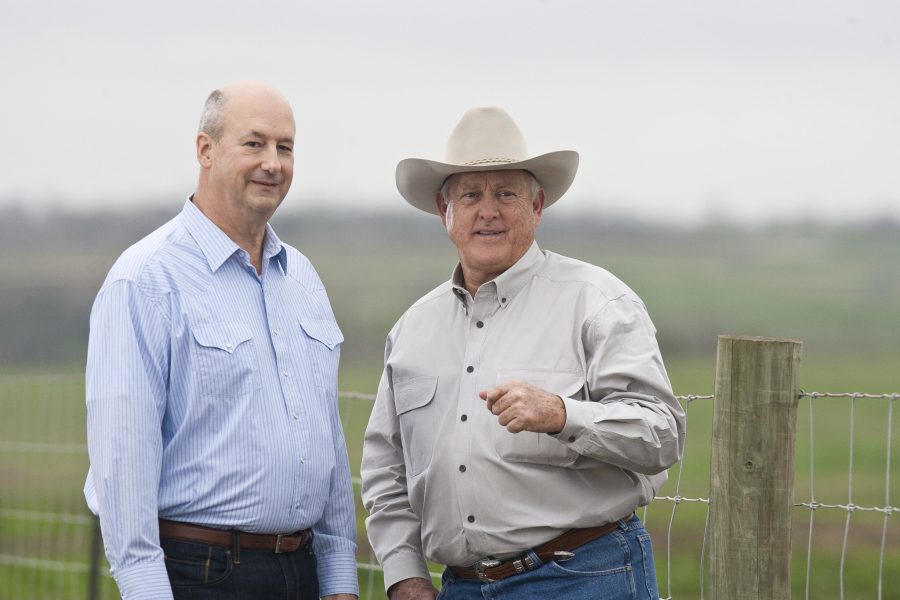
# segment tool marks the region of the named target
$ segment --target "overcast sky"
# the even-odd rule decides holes
[[[395,207],[404,205],[394,186],[395,163],[406,156],[443,160],[446,140],[462,113],[473,105],[505,106],[523,130],[533,154],[569,148],[581,153],[580,171],[568,195],[551,210],[572,211],[590,208],[686,224],[713,216],[751,222],[812,215],[831,221],[900,215],[900,3],[895,0],[615,1],[597,0],[315,1],[151,1],[5,2],[0,27],[0,123],[6,141],[0,147],[0,206],[21,200],[35,207],[131,206],[150,202],[178,207],[195,185],[194,135],[204,97],[218,85],[240,79],[262,79],[281,89],[293,104],[298,128],[294,185],[286,201],[288,206]]]

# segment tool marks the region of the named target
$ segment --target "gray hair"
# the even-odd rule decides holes
[[[542,188],[542,186],[538,179],[529,171],[525,170],[525,173],[529,176],[531,184],[531,200],[534,200],[537,194]],[[450,179],[455,175],[455,173],[448,176],[441,185],[440,192],[445,202],[449,203],[448,195]]]
[[[206,133],[212,140],[216,142],[220,140],[224,130],[224,110],[226,103],[226,95],[220,90],[216,89],[207,97],[201,117],[199,127],[199,132]]]

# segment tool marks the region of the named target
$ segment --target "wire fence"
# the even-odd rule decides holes
[[[0,376],[0,541],[0,599],[27,598],[119,598],[100,545],[96,520],[87,512],[81,490],[88,463],[86,450],[83,377],[79,374],[51,376]],[[897,492],[891,470],[897,459],[893,442],[894,406],[900,394],[833,393],[801,392],[800,399],[808,404],[808,420],[800,419],[797,444],[793,557],[794,564],[794,598],[900,598],[900,535],[890,519],[900,509],[892,504]],[[653,538],[662,600],[704,599],[708,592],[705,577],[710,543],[709,474],[713,395],[678,396],[689,419],[684,458],[670,472],[670,480],[655,501],[639,512]],[[382,574],[365,536],[358,475],[362,438],[374,395],[350,391],[340,393],[340,406],[357,493],[358,567],[362,599],[384,599]],[[432,575],[438,580],[441,567],[433,564]],[[878,517],[877,527],[861,516]],[[839,523],[825,514],[839,516]]]

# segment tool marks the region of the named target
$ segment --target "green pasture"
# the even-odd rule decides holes
[[[0,598],[41,598],[84,597],[88,586],[86,568],[71,565],[87,565],[92,531],[81,493],[85,471],[83,385],[77,375],[59,376],[36,373],[0,376],[0,441],[0,556],[26,558],[34,564],[12,564],[0,560]],[[849,489],[851,400],[846,398],[822,398],[814,400],[812,417],[815,492],[818,503],[848,504],[848,493],[858,507],[884,506],[887,493],[895,506],[900,493],[900,476],[893,476],[890,490],[885,490],[888,400],[854,400],[853,488]],[[690,502],[677,504],[659,500],[640,513],[653,535],[661,593],[676,598],[698,598],[706,504]],[[896,391],[891,357],[810,357],[803,359],[800,384],[806,391],[882,393]],[[707,499],[712,400],[699,399],[688,402],[688,439],[684,460],[673,469],[660,495]],[[878,560],[883,518],[881,513],[853,512],[843,571],[846,598],[876,597]],[[811,598],[837,598],[847,511],[819,509],[815,514],[810,572]],[[714,356],[669,360],[668,369],[677,394],[709,395],[714,389]],[[798,413],[795,501],[805,502],[810,500],[810,400],[802,399]],[[343,398],[341,408],[352,469],[358,475],[363,434],[371,406],[368,401]],[[809,509],[796,508],[793,535],[794,597],[805,597]],[[890,583],[900,581],[900,530],[894,521],[888,522],[883,598],[900,598],[900,590]],[[341,390],[374,393],[379,375],[378,368],[348,367],[341,370]],[[366,598],[383,599],[381,572],[361,567],[360,578]],[[363,507],[358,503],[359,563],[376,563],[365,536]],[[115,585],[105,574],[100,580],[104,598],[115,598]],[[900,461],[900,444],[894,443],[891,458],[894,472]],[[900,431],[900,417],[895,410],[891,419],[894,431]],[[44,568],[65,562],[66,571]],[[56,515],[48,521],[40,515]]]
[[[756,335],[803,340],[800,385],[805,392],[900,393],[900,244],[896,226],[823,227],[810,223],[742,229],[720,224],[689,230],[605,220],[597,215],[569,219],[548,210],[537,236],[542,247],[604,266],[629,284],[644,300],[655,323],[674,389],[681,396],[713,393],[717,334]],[[75,373],[83,368],[90,304],[110,265],[125,247],[166,220],[165,216],[106,213],[80,219],[60,217],[44,223],[6,220],[0,259],[0,466],[0,598],[86,598],[88,557],[92,530],[81,492],[85,471],[83,386],[78,375],[53,375],[63,368]],[[371,393],[376,389],[385,334],[407,306],[449,276],[457,258],[437,220],[405,212],[396,214],[279,215],[276,226],[282,238],[300,248],[317,266],[346,339],[342,347],[341,390]],[[795,501],[810,501],[810,461],[816,502],[867,507],[899,504],[898,443],[893,441],[891,490],[886,490],[888,425],[900,437],[897,409],[888,420],[888,400],[829,398],[802,399],[798,411]],[[685,502],[675,505],[657,500],[642,514],[653,536],[662,595],[680,599],[699,598],[705,504]],[[844,598],[875,598],[883,514],[857,510],[850,517],[843,567]],[[662,495],[679,497],[707,498],[712,400],[690,401],[685,459],[673,469]],[[821,508],[814,513],[809,598],[838,598],[847,511]],[[793,530],[794,598],[805,597],[810,510],[796,508]],[[362,438],[371,404],[344,398],[340,401],[352,467],[358,473]],[[900,529],[894,515],[888,523],[882,598],[900,598]],[[382,599],[380,572],[360,568],[365,598]],[[364,532],[363,509],[358,505],[359,563],[374,563]],[[104,598],[116,597],[111,578],[100,577]],[[851,421],[853,436],[852,489],[850,485]]]

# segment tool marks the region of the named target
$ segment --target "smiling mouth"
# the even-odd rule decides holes
[[[278,182],[274,182],[255,180],[251,180],[254,184],[262,186],[267,187],[273,188],[278,186]]]
[[[488,237],[502,235],[506,231],[496,231],[480,230],[475,232],[475,236],[483,236]]]

